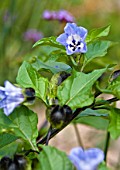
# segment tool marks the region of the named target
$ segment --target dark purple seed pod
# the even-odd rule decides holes
[[[47,109],[46,114],[48,121],[49,121],[53,128],[55,128],[59,129],[63,126],[70,120],[72,113],[72,111],[70,107],[66,105],[61,106],[59,105],[52,105],[51,107]]]
[[[0,161],[0,170],[7,170],[12,163],[12,159],[10,157],[6,156],[4,156]]]
[[[110,77],[110,82],[111,82],[120,76],[120,70],[115,70],[117,71],[114,71]]]

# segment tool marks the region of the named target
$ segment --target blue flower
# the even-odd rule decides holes
[[[23,102],[25,98],[22,93],[22,89],[17,87],[13,85],[8,81],[5,81],[5,87],[1,87],[0,85],[0,108],[3,108],[4,110],[5,115],[7,115],[8,116],[19,104]]]
[[[67,23],[64,29],[65,33],[62,34],[55,40],[65,46],[67,54],[70,55],[74,53],[86,53],[87,51],[87,47],[85,41],[85,39],[87,35],[87,29],[86,29],[83,27],[79,27],[74,23]]]
[[[104,155],[103,151],[97,148],[91,148],[87,150],[83,150],[81,147],[77,147],[72,149],[70,154],[69,157],[69,158],[74,165],[77,169],[78,170],[97,170],[98,165],[104,160]]]

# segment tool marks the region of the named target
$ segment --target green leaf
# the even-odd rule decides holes
[[[95,70],[92,72],[88,74],[83,74],[85,73],[79,72],[73,71],[73,72],[72,76],[71,76],[60,85],[57,90],[57,96],[61,104],[64,105],[64,104],[69,105],[72,109],[81,108],[85,106],[91,105],[94,99],[94,97],[92,91],[92,87],[96,80],[104,73],[106,69],[101,69],[99,70]]]
[[[0,149],[9,144],[17,140],[18,138],[18,137],[12,134],[7,133],[3,133],[1,134],[0,135]]]
[[[49,61],[45,62],[45,63],[39,60],[40,59],[35,59],[37,60],[31,65],[37,70],[39,70],[43,68],[49,70],[53,73],[55,74],[56,73],[63,71],[71,70],[71,67],[68,65],[64,63],[60,62],[53,61]]]
[[[120,99],[120,76],[119,76],[115,79],[108,85],[107,90],[111,91],[111,95],[112,94],[118,98]]]
[[[30,87],[34,89],[36,93],[36,96],[40,98],[45,102],[46,102],[46,96],[48,84],[48,79],[45,78],[40,75],[28,62],[24,61],[20,68],[19,69],[18,74],[16,80],[18,83],[20,85],[25,88],[30,88]]]
[[[46,45],[59,48],[65,50],[65,47],[56,41],[56,38],[58,37],[50,36],[52,37],[43,38],[35,43],[33,46],[34,47],[39,46],[37,45],[41,46],[45,46]]]
[[[17,151],[18,147],[18,143],[13,142],[9,144],[4,146],[5,147],[0,148],[0,158],[4,157],[5,156],[13,157],[13,156]]]
[[[98,110],[94,110],[87,108],[89,109],[87,109],[79,114],[74,120],[73,123],[80,123],[88,125],[93,127],[97,129],[107,130],[109,121],[108,116],[108,110],[106,111],[105,109],[104,111]]]
[[[107,166],[105,162],[103,161],[100,165],[99,163],[98,170],[110,170]]]
[[[38,121],[38,119],[36,113],[35,113],[27,108],[28,107],[22,106],[17,108],[8,116],[7,116],[0,110],[1,111],[0,116],[0,127],[6,130],[6,132],[14,135],[19,138],[21,138],[25,141],[30,145],[31,145],[32,149],[35,149],[36,145],[36,139],[38,135],[37,125]]]
[[[47,146],[41,146],[42,148],[43,149],[38,157],[40,164],[40,170],[72,170],[74,169],[72,164],[65,153],[53,147]]]
[[[73,123],[79,123],[83,124],[88,125],[97,129],[103,130],[107,130],[109,122],[109,120],[104,118],[105,117],[92,116],[89,116],[85,117],[81,117],[78,119],[73,121]]]
[[[110,123],[108,128],[108,132],[109,131],[111,136],[113,139],[117,139],[120,135],[120,109],[115,108],[111,110],[110,117]]]
[[[95,39],[106,36],[109,34],[110,29],[110,25],[103,27],[91,30],[88,35],[86,39],[86,41],[87,43]]]
[[[79,117],[91,116],[104,117],[108,117],[108,113],[102,112],[99,110],[93,110],[89,108],[87,109],[86,110],[81,112],[76,118],[77,119],[81,118]]]
[[[59,50],[55,50],[50,53],[48,57],[48,60],[46,61],[55,61],[59,59],[60,59],[60,61],[67,59],[68,59],[68,57],[66,53],[66,51],[62,51],[58,49]]]
[[[106,55],[107,53],[108,48],[112,45],[112,42],[110,41],[95,41],[95,42],[88,44],[88,47],[87,45],[88,50],[86,54],[85,55],[85,62],[84,60],[85,64],[84,62],[85,66],[87,64],[92,60],[97,57],[102,57]]]

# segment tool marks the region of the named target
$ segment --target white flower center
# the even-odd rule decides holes
[[[75,51],[77,49],[81,49],[85,46],[84,45],[81,41],[82,40],[80,36],[76,34],[68,36],[68,40],[67,38],[66,42],[68,45],[68,49],[71,51]]]

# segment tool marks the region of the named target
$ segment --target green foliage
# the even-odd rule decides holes
[[[64,45],[63,47],[60,43],[59,44],[56,40],[57,37],[51,36],[53,37],[44,38],[36,42],[33,46],[34,47],[39,46],[37,45],[41,46],[46,45],[59,48],[63,50],[65,50]]]
[[[117,139],[120,135],[120,109],[114,108],[115,109],[111,109],[110,118],[110,123],[108,128],[108,132],[109,131],[111,136],[113,139]]]
[[[8,117],[1,111],[0,116],[0,128],[3,129],[10,135],[8,136],[5,135],[4,137],[6,140],[6,136],[7,137],[9,141],[5,142],[6,144],[12,142],[18,138],[20,138],[28,143],[31,148],[34,149],[36,148],[36,139],[38,135],[37,124],[37,116],[34,112],[30,110],[26,107],[25,106],[21,106],[21,107],[15,109],[13,113]],[[2,143],[3,144],[4,140]]]
[[[6,133],[2,133],[0,136],[0,149],[13,142],[17,140],[18,138],[18,137],[12,134]]]
[[[110,31],[110,27],[112,26],[109,25],[101,28],[91,30],[88,34],[86,41],[87,43],[99,38],[103,37],[108,35]]]
[[[106,165],[104,161],[103,163],[102,163],[98,166],[98,170],[110,170]]]
[[[105,113],[105,111],[103,112],[100,111],[102,110],[93,110],[89,108],[87,109],[86,110],[81,112],[76,118],[77,119],[79,119],[81,117],[90,116],[103,117],[108,117],[108,113]]]
[[[81,108],[85,106],[91,105],[92,104],[94,100],[94,96],[92,92],[92,87],[96,80],[104,73],[106,69],[101,69],[99,70],[95,70],[91,73],[87,74],[80,72],[73,71],[71,76],[58,87],[58,89],[57,96],[60,101],[60,102],[63,106],[64,104],[69,105],[72,109]]]
[[[61,62],[51,61],[52,60],[45,62],[43,62],[38,59],[36,59],[36,61],[31,65],[37,70],[45,69],[51,71],[53,74],[63,71],[71,70],[71,67],[70,66],[66,64]]]
[[[59,6],[59,0],[52,6],[52,2],[46,2],[44,0],[40,6],[38,1],[34,2],[31,0],[29,4],[26,0],[23,7],[22,1],[17,1],[13,0],[10,2],[1,2],[1,15],[3,18],[4,14],[5,6],[10,5],[8,12],[10,12],[10,20],[5,22],[1,20],[0,22],[3,27],[0,31],[2,34],[0,42],[0,54],[2,57],[2,65],[1,70],[7,74],[6,63],[8,62],[8,69],[20,64],[16,80],[18,84],[21,88],[33,88],[35,91],[35,96],[39,99],[43,101],[48,109],[52,103],[53,105],[53,100],[62,108],[63,105],[67,105],[72,109],[71,114],[75,119],[67,122],[69,123],[80,123],[94,127],[94,128],[109,131],[112,138],[117,139],[120,135],[120,109],[115,108],[115,103],[120,97],[120,76],[114,79],[109,84],[106,80],[106,89],[103,89],[97,86],[96,80],[101,83],[101,85],[103,72],[107,74],[107,69],[105,65],[104,69],[100,67],[94,71],[93,67],[95,59],[99,58],[98,62],[104,63],[104,56],[109,58],[110,54],[107,57],[108,50],[114,43],[104,38],[110,33],[110,25],[89,31],[86,41],[88,50],[86,54],[78,54],[67,56],[65,47],[56,41],[58,33],[63,32],[63,28],[61,23],[50,24],[50,20],[44,27],[45,20],[44,22],[41,15],[44,9],[51,6],[51,9]],[[21,146],[19,146],[18,141],[21,141],[23,146],[24,151],[28,149],[28,158],[31,166],[35,158],[36,162],[36,169],[45,170],[73,170],[74,168],[67,155],[54,147],[39,145],[39,140],[43,137],[44,140],[44,133],[39,134],[37,127],[38,119],[37,114],[25,106],[18,106],[8,117],[0,109],[0,158],[7,155],[13,156],[16,152],[21,152]],[[33,46],[33,42],[26,43],[23,39],[23,34],[28,28],[32,27],[44,30],[45,37],[38,41]],[[99,98],[98,100],[99,94],[108,93],[113,94],[115,98],[112,102]],[[58,83],[60,74],[64,72],[72,74]],[[104,162],[97,168],[100,170],[108,170]],[[53,130],[51,135],[53,138],[55,130],[58,130],[56,125]],[[90,67],[89,72],[84,69],[88,63]],[[10,56],[8,61],[7,61],[6,57]],[[42,132],[44,126],[39,130]],[[11,64],[9,61],[16,61]],[[26,10],[26,15],[22,12]],[[74,116],[78,109],[79,112]],[[25,60],[29,60],[22,62],[26,56]],[[68,4],[66,2],[60,4]],[[9,79],[13,79],[11,75]],[[17,17],[14,21],[14,16]],[[28,15],[32,13],[31,17]],[[12,102],[8,100],[7,103]],[[3,94],[0,95],[1,99]],[[20,28],[24,25],[24,28]],[[54,26],[55,30],[52,30]],[[108,70],[112,72],[112,69]],[[50,77],[48,74],[50,71]],[[50,35],[50,37],[46,36]]]
[[[84,66],[88,64],[90,62],[95,58],[98,57],[102,57],[106,55],[107,53],[108,48],[112,45],[112,42],[110,41],[99,41],[101,40],[93,42],[89,44],[88,45],[88,50],[85,56],[84,65]]]
[[[109,84],[107,90],[110,90],[113,95],[120,99],[120,76],[119,76],[111,82]]]
[[[72,164],[65,153],[61,151],[58,150],[58,149],[48,146],[41,146],[42,148],[42,150],[39,156],[38,157],[40,164],[40,170],[48,170],[46,169],[53,170],[72,170],[74,169]]]
[[[3,156],[8,156],[13,157],[13,156],[17,151],[19,147],[18,143],[17,142],[13,142],[9,144],[4,146],[5,147],[0,148],[0,158],[5,157]],[[5,144],[6,144],[6,143],[4,140]],[[9,139],[9,141],[10,141],[10,140]]]
[[[97,129],[107,130],[109,123],[108,111],[107,113],[106,110],[100,111],[102,110],[98,110],[86,109],[86,110],[81,112],[75,119],[73,122],[74,123],[80,123],[88,125],[93,127]]]
[[[20,68],[18,72],[17,78],[16,79],[19,85],[20,85],[25,88],[30,88],[30,87],[34,89],[36,93],[36,96],[40,98],[45,102],[46,102],[46,91],[48,84],[48,79],[41,76],[28,62],[23,62],[23,63]]]

